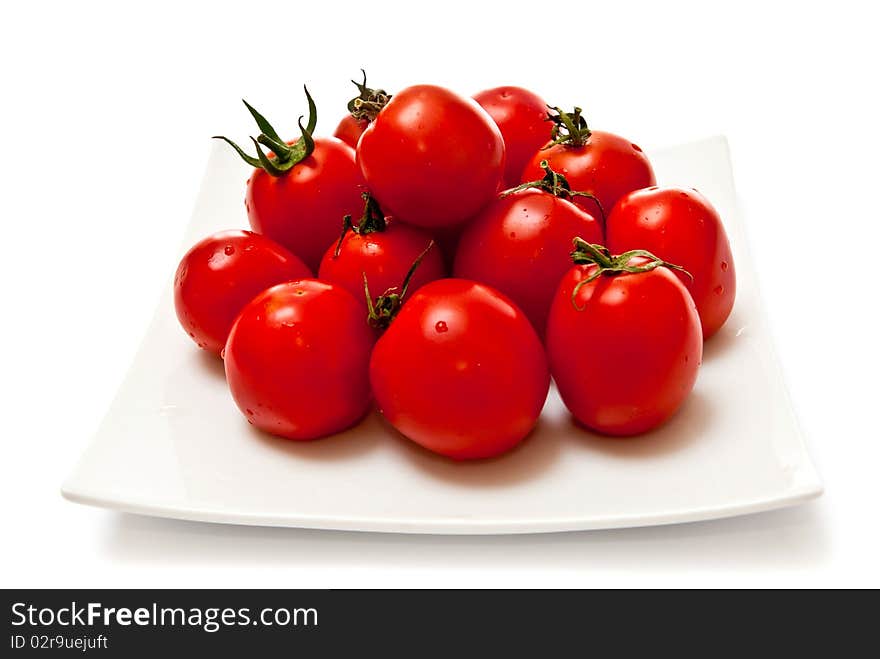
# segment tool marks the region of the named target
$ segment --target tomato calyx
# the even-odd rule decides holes
[[[583,191],[573,191],[570,184],[564,175],[552,169],[548,160],[540,161],[540,167],[545,171],[544,178],[534,181],[523,183],[500,194],[500,199],[522,190],[536,188],[562,199],[569,200],[574,197],[586,197],[594,201],[599,209],[601,216],[601,223],[604,232],[605,218],[605,211],[599,199],[591,193]]]
[[[358,88],[359,94],[348,102],[347,107],[352,116],[357,120],[373,121],[382,109],[388,102],[392,96],[382,89],[374,89],[367,87],[367,77],[364,69],[360,69],[363,75],[363,81],[360,83],[354,80],[350,81]]]
[[[551,142],[541,150],[546,150],[556,145],[561,144],[573,147],[581,147],[588,141],[592,133],[589,128],[585,119],[581,115],[582,109],[577,107],[570,113],[565,112],[558,107],[548,106],[552,113],[548,113],[547,120],[554,123],[550,136]]]
[[[592,264],[598,266],[589,276],[577,283],[572,292],[571,299],[573,305],[577,311],[583,311],[584,307],[577,305],[577,296],[581,288],[604,274],[624,273],[633,274],[648,272],[662,266],[674,270],[681,272],[693,279],[692,275],[682,267],[665,261],[648,251],[639,249],[630,250],[618,255],[612,255],[608,249],[601,245],[589,243],[577,236],[573,241],[574,249],[570,255],[574,264],[581,265]],[[632,259],[637,257],[644,257],[648,261],[637,265],[629,263]]]
[[[292,144],[287,144],[278,134],[265,117],[243,99],[243,102],[261,130],[258,138],[250,137],[257,151],[257,157],[251,156],[226,136],[213,136],[213,139],[221,139],[231,146],[245,162],[256,168],[264,170],[272,176],[279,177],[283,175],[311,154],[315,147],[313,136],[317,120],[316,106],[306,87],[304,87],[309,109],[309,116],[307,125],[303,127],[301,115],[297,120],[301,133],[301,138]],[[272,151],[273,155],[269,156],[262,150],[261,145]]]
[[[340,253],[342,244],[348,232],[351,231],[358,235],[366,235],[377,232],[384,232],[387,227],[387,222],[384,213],[378,203],[369,192],[363,192],[361,195],[365,203],[363,213],[357,225],[353,224],[351,215],[345,215],[343,219],[343,225],[342,232],[336,246],[334,253],[333,258],[337,258]]]
[[[383,330],[387,328],[396,316],[403,304],[408,288],[413,276],[425,257],[435,244],[434,240],[431,240],[425,250],[415,259],[407,273],[398,292],[398,287],[391,287],[374,300],[370,292],[366,273],[363,273],[364,289],[368,310],[367,323],[375,329]]]

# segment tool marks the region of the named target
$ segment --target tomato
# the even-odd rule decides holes
[[[498,128],[487,113],[472,99],[462,97],[444,88],[426,85],[408,87],[394,95],[378,113],[360,138],[357,150],[357,161],[371,192],[388,214],[407,223],[429,228],[455,225],[473,216],[494,197],[502,179],[504,164],[504,143]]]
[[[249,422],[268,433],[295,440],[310,440],[344,430],[362,418],[370,405],[369,358],[375,336],[365,321],[362,308],[351,294],[341,287],[314,279],[302,279],[277,285],[261,293],[244,308],[232,327],[225,348],[225,371],[230,390],[236,403]]]
[[[445,267],[440,249],[432,244],[432,237],[425,231],[385,217],[378,205],[368,193],[364,193],[365,203],[364,214],[357,226],[347,225],[343,237],[328,248],[322,260],[318,275],[320,279],[338,284],[350,292],[366,307],[364,280],[365,275],[372,293],[381,294],[387,290],[400,287],[412,265],[422,255],[421,260],[409,283],[408,290],[413,292],[426,283],[445,276]]]
[[[484,458],[505,452],[520,442],[534,427],[545,401],[549,385],[547,361],[538,336],[520,309],[504,295],[485,285],[461,279],[443,279],[427,284],[411,296],[377,342],[371,359],[370,376],[374,395],[381,411],[391,424],[406,437],[432,451],[458,460]]]
[[[455,276],[479,281],[492,286],[508,296],[523,310],[538,332],[543,335],[548,312],[560,279],[570,268],[569,255],[574,237],[580,236],[592,243],[601,243],[603,239],[601,227],[594,217],[564,197],[569,193],[565,188],[552,183],[553,172],[548,170],[544,188],[526,188],[506,195],[487,206],[464,230],[458,247],[453,271]]]
[[[548,317],[546,345],[552,374],[564,404],[580,423],[602,434],[624,436],[646,432],[670,418],[682,404],[693,388],[702,356],[702,335],[696,307],[685,286],[662,261],[624,254],[612,261],[604,251],[600,257],[618,265],[618,270],[606,269],[596,277],[598,265],[582,264],[574,266],[561,280]],[[627,267],[641,272],[621,272],[621,263]]]
[[[508,188],[516,186],[520,181],[521,174],[533,155],[550,141],[551,125],[548,121],[548,106],[544,100],[532,92],[516,86],[503,86],[480,92],[473,97],[488,113],[499,127],[505,144],[506,161],[504,177],[504,187]]]
[[[227,138],[220,137],[232,146],[243,159],[255,168],[247,183],[245,203],[251,227],[285,246],[302,259],[314,272],[317,268],[327,246],[338,234],[343,216],[356,214],[361,206],[360,194],[366,187],[356,163],[354,149],[337,138],[313,138],[312,134],[317,118],[314,103],[306,91],[310,110],[308,127],[300,127],[302,135],[297,141],[284,142],[261,114],[246,104],[262,132],[254,142],[258,157],[250,156]],[[272,150],[264,154],[260,144]]]
[[[367,120],[359,120],[350,115],[346,115],[339,123],[333,134],[333,136],[339,139],[353,148],[356,148],[361,135],[369,123]]]
[[[694,189],[653,187],[632,192],[620,199],[608,217],[607,234],[607,247],[616,253],[635,248],[646,249],[661,258],[682,266],[692,277],[679,275],[695,301],[701,320],[704,338],[709,338],[723,325],[732,310],[736,293],[735,269],[729,241],[718,213],[707,199]]]
[[[590,193],[599,201],[601,208],[590,197],[580,197],[574,201],[597,218],[607,215],[619,198],[633,190],[651,186],[656,183],[654,172],[648,159],[639,146],[622,137],[604,131],[590,131],[578,108],[570,115],[554,107],[556,114],[552,116],[557,125],[554,131],[554,141],[559,142],[548,148],[536,152],[524,169],[521,179],[524,183],[542,177],[541,162],[547,160],[552,168],[565,176],[573,190]]]
[[[200,347],[219,354],[225,343],[230,328],[241,309],[255,296],[268,287],[288,280],[311,276],[311,272],[300,259],[280,245],[265,237],[248,231],[233,230],[217,233],[200,241],[187,252],[178,266],[174,281],[174,299],[177,316],[183,328]]]

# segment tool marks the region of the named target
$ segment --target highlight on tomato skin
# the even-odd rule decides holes
[[[268,433],[293,440],[312,440],[340,432],[354,425],[367,413],[370,405],[369,360],[375,337],[365,320],[362,305],[342,287],[315,279],[305,278],[279,284],[262,292],[243,309],[231,329],[225,348],[224,360],[226,377],[233,399],[249,423]]]
[[[736,295],[736,279],[733,255],[723,223],[717,211],[706,197],[693,188],[653,186],[631,192],[620,199],[609,215],[607,226],[607,245],[614,253],[636,248],[647,249],[661,258],[682,266],[690,275],[678,275],[693,297],[700,315],[704,338],[709,339],[724,325],[733,308]]]
[[[695,384],[702,357],[703,342],[699,318],[691,295],[671,269],[663,266],[637,273],[611,272],[596,276],[597,265],[582,264],[573,266],[560,283],[549,314],[546,336],[546,347],[552,375],[564,404],[579,423],[600,434],[623,437],[645,433],[668,421],[684,403]],[[640,257],[628,261],[635,266],[645,266],[646,260]]]
[[[507,297],[486,285],[462,279],[441,279],[425,285],[406,302],[383,336],[377,342],[370,361],[370,380],[378,408],[395,429],[412,441],[435,453],[457,460],[470,460],[492,457],[508,451],[521,442],[534,428],[545,402],[549,387],[549,373],[545,353],[536,333],[521,310]]]
[[[311,271],[300,259],[284,247],[264,236],[249,231],[231,230],[213,234],[196,243],[181,259],[174,278],[174,301],[177,317],[182,327],[199,347],[220,355],[234,320],[243,307],[256,295],[272,285],[292,279],[312,276]]]

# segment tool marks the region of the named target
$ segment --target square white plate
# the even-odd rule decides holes
[[[516,451],[492,461],[458,464],[430,454],[393,433],[375,414],[345,434],[310,443],[289,442],[258,433],[239,414],[225,386],[221,362],[196,349],[176,322],[169,285],[144,342],[96,437],[61,490],[72,501],[154,516],[225,523],[393,532],[480,534],[542,532],[650,525],[710,519],[762,511],[802,502],[819,495],[823,489],[800,436],[767,331],[736,200],[726,140],[716,137],[651,154],[660,183],[697,187],[716,205],[730,234],[738,276],[738,298],[732,316],[720,333],[708,342],[696,388],[681,412],[668,425],[639,439],[600,439],[573,426],[557,395],[552,390],[537,430]],[[230,150],[219,144],[214,149],[187,236],[188,244],[216,230],[247,226],[242,200],[247,169]]]

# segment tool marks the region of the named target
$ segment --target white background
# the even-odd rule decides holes
[[[285,586],[880,586],[880,522],[880,433],[877,429],[879,231],[877,66],[880,50],[869,3],[732,3],[518,2],[296,3],[276,3],[3,3],[0,13],[1,246],[0,377],[3,415],[0,433],[0,586]],[[319,105],[319,132],[331,133],[353,88],[346,82],[364,66],[374,82],[391,90],[421,81],[444,84],[466,93],[508,82],[530,87],[558,105],[582,104],[592,125],[626,135],[648,148],[724,132],[730,138],[734,169],[776,343],[802,425],[828,491],[821,500],[799,508],[732,520],[650,529],[498,538],[422,537],[229,527],[148,519],[82,507],[61,500],[58,487],[95,430],[140,341],[160,292],[181,254],[180,236],[195,198],[212,135],[221,132],[243,140],[251,129],[242,95],[288,131],[304,108],[301,85],[307,81]]]

